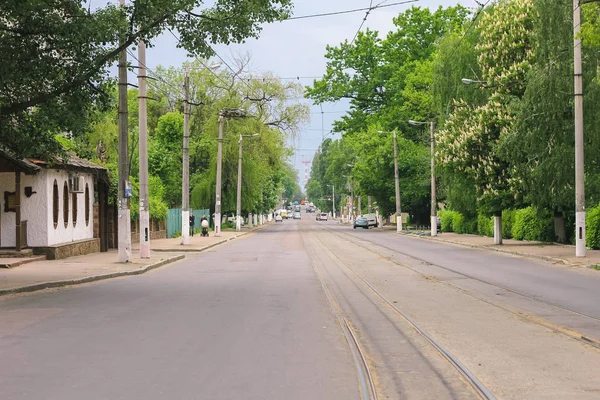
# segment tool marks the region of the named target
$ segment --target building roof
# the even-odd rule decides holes
[[[102,178],[106,178],[106,168],[98,164],[82,159],[71,153],[68,153],[68,158],[64,159],[60,157],[55,157],[55,159],[49,162],[44,160],[32,158],[18,159],[5,150],[0,148],[0,160],[4,161],[14,167],[14,169],[29,174],[35,174],[42,168],[62,168],[67,170],[93,173]]]

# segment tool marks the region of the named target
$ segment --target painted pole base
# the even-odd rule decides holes
[[[131,234],[130,213],[130,209],[126,208],[119,208],[118,213],[118,262],[124,263],[132,261],[131,246]]]
[[[500,245],[503,243],[502,238],[502,217],[500,216],[494,216],[494,244],[496,245]]]
[[[140,212],[140,257],[143,259],[147,259],[151,257],[150,248],[150,235],[149,212],[146,210]]]
[[[431,224],[431,236],[437,236],[437,217],[435,216],[431,216],[430,222]]]
[[[585,223],[586,215],[585,211],[581,212],[576,212],[576,257],[586,257],[586,225]]]
[[[190,214],[189,210],[185,211],[182,211],[182,238],[181,243],[182,245],[186,245],[190,243],[190,229],[189,218]]]

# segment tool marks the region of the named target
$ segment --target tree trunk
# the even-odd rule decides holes
[[[559,243],[566,243],[566,238],[564,218],[561,212],[555,211],[554,214],[554,220],[555,240]]]

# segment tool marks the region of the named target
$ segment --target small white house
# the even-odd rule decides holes
[[[52,164],[42,160],[30,159],[17,159],[0,149],[0,249],[14,249],[18,251],[29,247],[37,254],[45,254],[50,259],[61,258],[98,251],[102,248],[100,238],[94,238],[94,222],[93,207],[95,200],[95,184],[102,192],[106,192],[106,169],[100,166],[71,155],[68,161],[58,159]],[[106,198],[106,194],[101,192],[101,204]],[[107,209],[101,205],[101,213]],[[103,216],[99,220],[104,221]]]

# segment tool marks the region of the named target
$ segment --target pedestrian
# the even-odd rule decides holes
[[[208,237],[208,231],[209,223],[206,217],[206,215],[203,215],[201,219],[202,236],[204,237]]]
[[[190,226],[191,235],[193,238],[194,233],[195,217],[196,216],[192,213],[191,213],[189,218],[189,222]]]

